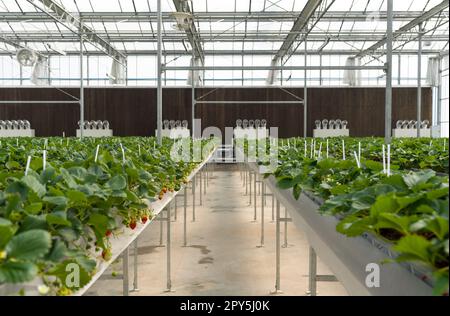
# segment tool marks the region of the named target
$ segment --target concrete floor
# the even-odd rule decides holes
[[[265,246],[259,248],[261,224],[258,211],[258,222],[253,222],[254,207],[249,205],[249,198],[245,193],[239,171],[215,171],[210,180],[206,195],[203,196],[203,206],[199,205],[198,187],[197,190],[196,221],[192,223],[192,194],[188,191],[188,247],[182,247],[183,239],[183,197],[178,197],[178,220],[172,222],[172,292],[166,294],[166,248],[159,246],[160,236],[160,222],[154,221],[139,239],[138,274],[138,283],[139,291],[129,295],[162,295],[211,296],[218,295],[257,296],[268,295],[274,289],[275,279],[275,222],[272,223],[271,198],[267,196],[267,203],[265,217]],[[281,248],[281,288],[283,295],[304,296],[308,288],[308,245],[304,235],[289,222],[288,227],[288,248]],[[122,295],[121,262],[116,262],[89,291],[86,295]],[[348,295],[339,282],[318,282],[318,295]],[[329,269],[318,259],[318,274],[330,274]],[[133,256],[130,256],[130,288],[133,288]],[[112,271],[117,271],[118,276],[114,277]],[[164,226],[164,243],[165,244],[166,231]],[[261,198],[257,197],[258,206],[261,202]],[[282,216],[285,210],[282,206],[281,212]],[[282,234],[285,227],[282,223]]]

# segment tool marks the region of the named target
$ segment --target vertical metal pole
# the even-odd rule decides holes
[[[256,221],[257,219],[257,174],[255,171],[254,178],[254,183],[253,181],[254,189],[254,216],[253,220]]]
[[[80,35],[80,96],[79,100],[80,104],[80,138],[83,139],[84,133],[84,72],[83,51],[83,26],[81,18],[80,20],[80,27],[79,31]]]
[[[160,241],[159,246],[162,246],[163,244],[163,220],[162,211],[160,214]]]
[[[171,291],[172,286],[171,279],[171,208],[170,203],[167,208],[167,237],[166,241],[167,245],[166,247],[167,255],[167,292]]]
[[[401,83],[401,54],[398,54],[398,74],[397,83],[400,87]]]
[[[274,213],[274,212],[275,206],[274,208],[275,202],[275,197],[273,193],[272,194],[272,222],[273,222],[275,218]]]
[[[442,62],[443,57],[440,57],[439,61],[439,65],[438,70],[439,68],[439,75],[438,94],[437,106],[436,121],[436,125],[440,126],[439,127],[440,130],[441,128],[441,117],[442,97]]]
[[[280,244],[280,203],[277,199],[276,206],[276,275],[275,292],[279,292],[280,290],[280,257],[281,253]]]
[[[253,172],[249,171],[249,205],[253,204],[252,203],[252,173]]]
[[[202,172],[200,169],[198,174],[199,176],[199,204],[200,206],[203,205],[202,196],[202,186],[203,188],[202,184],[203,180],[202,179]]]
[[[422,32],[422,23],[419,23],[418,51],[418,70],[417,77],[418,75],[417,81],[418,85],[417,92],[417,137],[420,138],[421,136],[421,129],[422,115],[421,111],[422,103],[422,84],[421,80],[422,72]]]
[[[387,0],[387,31],[386,38],[387,36],[386,45],[386,74],[385,113],[385,143],[390,145],[391,141],[391,136],[392,130],[391,126],[392,122],[392,64],[393,24],[393,0]]]
[[[303,103],[304,111],[304,136],[306,139],[307,135],[307,89],[307,68],[306,70],[307,62],[307,37],[305,37],[304,44],[305,44],[304,59],[305,68],[304,73],[304,105]]]
[[[175,209],[174,211],[173,218],[175,222],[177,221],[178,213],[178,204],[177,199],[178,195],[175,195],[174,200],[173,198],[174,202],[174,209]]]
[[[265,209],[264,207],[265,189],[265,185],[262,181],[261,194],[261,245],[259,246],[264,247],[264,213]]]
[[[317,269],[317,257],[315,251],[311,246],[309,249],[309,293],[312,297],[317,295],[317,285],[316,281]]]
[[[184,221],[183,226],[183,246],[186,247],[187,245],[187,184],[184,188],[184,212],[183,217]]]
[[[196,176],[194,176],[192,180],[192,186],[193,202],[193,207],[192,205],[193,209],[192,220],[194,223],[196,219],[195,214],[195,200],[196,184]]]
[[[322,51],[321,51],[319,56],[319,60],[320,66],[321,67],[319,71],[319,84],[321,87],[323,82],[321,81],[323,80],[322,77]]]
[[[133,264],[134,268],[133,281],[133,289],[130,291],[133,292],[137,292],[139,291],[138,284],[138,238],[136,238],[136,239],[134,242],[134,259]]]
[[[204,182],[204,194],[206,194],[207,182],[207,170],[204,170],[203,173],[204,179],[203,184]]]
[[[127,247],[122,254],[123,266],[123,296],[128,296],[129,294],[129,248]]]
[[[162,15],[161,0],[157,0],[157,129],[158,133],[157,138],[159,146],[162,144]]]
[[[192,132],[192,137],[194,140],[195,136],[195,123],[194,125],[195,119],[195,108],[196,104],[195,95],[195,80],[194,78],[195,72],[193,69],[191,72],[191,97],[192,109],[191,107],[192,114],[191,112],[192,118],[192,122],[191,126]],[[192,60],[191,65],[194,66],[195,66],[195,58],[194,51],[192,48]]]
[[[287,248],[288,246],[288,240],[287,236],[288,230],[288,224],[287,220],[288,216],[287,208],[285,208],[285,212],[284,219],[285,217],[284,226],[284,241],[283,248]]]

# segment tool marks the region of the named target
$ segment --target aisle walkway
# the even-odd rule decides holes
[[[160,223],[155,221],[142,236],[139,243],[139,291],[130,295],[267,295],[274,289],[275,279],[275,225],[271,220],[271,197],[267,199],[265,222],[266,240],[264,248],[259,248],[260,234],[260,221],[253,222],[253,206],[249,205],[248,197],[243,189],[239,172],[225,171],[215,171],[205,196],[203,196],[203,206],[196,206],[196,221],[192,223],[192,196],[189,191],[188,226],[188,247],[182,247],[183,230],[182,215],[182,204],[183,198],[179,198],[178,207],[178,220],[172,224],[172,275],[173,293],[165,293],[166,283],[166,247],[159,247]],[[281,250],[281,288],[285,295],[306,295],[308,283],[308,246],[304,236],[289,222],[288,229],[288,247]],[[112,276],[111,270],[106,273],[90,291],[88,295],[121,295],[122,283]],[[318,295],[346,295],[345,289],[337,282],[320,282],[318,286]],[[318,274],[329,274],[329,270],[319,261]],[[133,281],[132,257],[130,257],[130,289]],[[121,263],[114,266],[120,271]]]

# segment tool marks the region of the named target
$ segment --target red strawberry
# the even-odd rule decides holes
[[[110,237],[112,233],[110,230],[107,230],[105,234],[106,237]]]
[[[137,225],[136,220],[135,222],[134,220],[130,222],[129,226],[133,231],[135,229]]]
[[[162,193],[167,193],[168,190],[165,186],[162,191],[164,192]]]
[[[141,219],[142,223],[144,224],[148,221],[148,217],[147,216],[143,216]]]

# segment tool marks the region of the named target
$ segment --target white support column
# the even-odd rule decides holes
[[[304,61],[305,65],[304,76],[304,100],[303,98],[304,104],[303,102],[304,110],[304,136],[306,139],[307,135],[307,121],[308,123],[307,114],[307,109],[308,111],[307,104],[307,79],[307,68],[306,70],[307,62],[307,38],[305,37],[304,43],[305,47],[304,54]]]
[[[83,49],[83,45],[84,47],[83,38],[83,26],[81,18],[80,19],[80,27],[79,31],[80,43],[80,96],[79,100],[80,106],[80,138],[83,139],[84,133],[84,70]]]
[[[417,137],[420,138],[421,136],[421,131],[422,113],[421,109],[422,105],[422,83],[421,81],[422,71],[422,24],[421,22],[418,27],[419,27],[418,46],[418,68],[417,77],[418,75],[417,81],[418,85],[417,92]]]
[[[157,136],[159,146],[162,144],[162,15],[161,0],[157,0],[157,127],[158,134]]]
[[[392,134],[392,54],[393,46],[392,48],[393,40],[393,0],[387,0],[387,23],[386,46],[386,90],[385,97],[386,97],[385,104],[385,143],[390,145]]]

